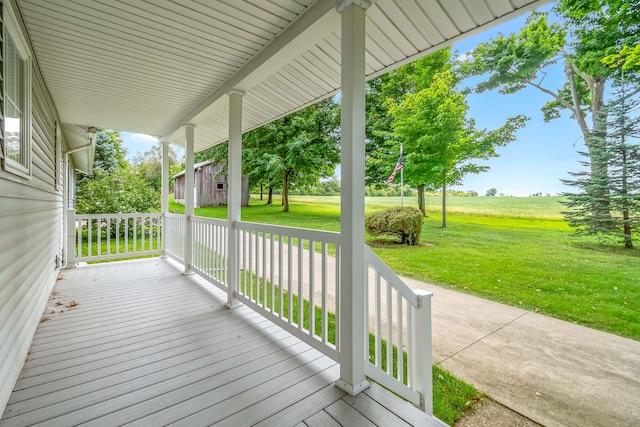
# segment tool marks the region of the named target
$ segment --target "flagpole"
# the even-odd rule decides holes
[[[403,174],[404,168],[402,168],[401,171],[401,207],[403,207],[404,192],[403,185]],[[403,145],[401,141],[400,148],[400,158],[404,159],[403,158]]]

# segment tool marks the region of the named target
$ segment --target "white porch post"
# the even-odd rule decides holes
[[[65,252],[66,264],[66,268],[77,268],[75,249],[76,249],[76,228],[75,209],[68,209],[67,210],[65,206],[66,220],[66,243]]]
[[[366,350],[365,305],[364,206],[365,164],[365,11],[371,4],[364,0],[346,0],[339,3],[337,9],[341,14],[341,103],[342,107],[341,126],[341,253],[339,328],[339,347],[340,379],[335,383],[338,387],[353,395],[367,388],[369,384],[365,377]]]
[[[169,200],[169,141],[161,141],[162,151],[162,184],[161,188],[162,218],[161,241],[162,249],[162,257],[166,257],[166,216],[168,212]]]
[[[431,305],[432,293],[421,289],[414,289],[418,299],[418,308],[412,310],[413,336],[412,358],[414,361],[414,373],[412,379],[413,389],[419,392],[422,400],[420,406],[423,411],[430,415],[433,415],[433,402],[432,355],[432,330]]]
[[[194,214],[194,137],[195,125],[187,124],[185,127],[185,144],[186,148],[185,171],[185,220],[184,249],[184,261],[185,269],[183,273],[185,275],[194,274],[191,269],[193,248],[192,223],[192,218]]]
[[[238,288],[239,272],[238,249],[238,235],[233,223],[241,220],[242,184],[241,180],[242,166],[242,98],[244,92],[237,90],[232,90],[227,93],[229,100],[229,129],[228,152],[228,174],[227,179],[228,185],[227,198],[228,242],[227,265],[227,286],[228,292],[227,307],[232,308],[238,304],[235,298]]]

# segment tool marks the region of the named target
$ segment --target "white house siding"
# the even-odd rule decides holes
[[[52,100],[34,60],[32,86],[32,164],[30,180],[0,170],[0,288],[0,414],[4,408],[27,355],[31,340],[45,308],[48,297],[55,283],[61,253],[62,190],[57,184],[55,135],[57,118]]]

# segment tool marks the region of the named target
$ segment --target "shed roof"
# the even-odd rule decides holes
[[[199,169],[204,166],[211,164],[211,161],[207,160],[208,161],[205,161],[194,164],[194,171],[198,170]],[[171,177],[174,179],[185,175],[185,171],[184,170],[178,173]]]

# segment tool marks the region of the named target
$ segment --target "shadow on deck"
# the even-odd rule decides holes
[[[28,357],[0,422],[0,426],[55,425],[155,425],[304,426],[372,425],[387,426],[441,426],[438,422],[375,384],[356,397],[349,396],[333,385],[340,375],[338,364],[244,306],[229,311],[225,306],[226,295],[196,275],[182,277],[180,265],[168,259],[149,259],[87,266],[62,272],[49,301],[47,309],[34,337]]]

